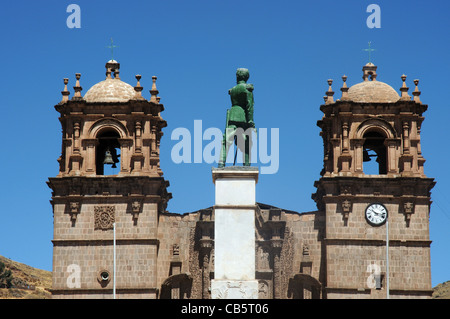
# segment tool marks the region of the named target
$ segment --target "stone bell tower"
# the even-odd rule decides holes
[[[64,79],[65,88],[62,92],[62,101],[55,106],[60,115],[59,119],[62,127],[62,151],[59,160],[59,175],[49,179],[48,184],[51,189],[54,221],[53,254],[53,298],[111,298],[114,290],[119,298],[155,298],[157,293],[156,280],[156,260],[158,248],[157,231],[158,214],[164,211],[171,196],[166,189],[169,184],[162,176],[159,156],[160,140],[163,135],[162,128],[167,125],[160,115],[164,108],[160,101],[154,75],[150,101],[142,97],[141,75],[136,75],[137,83],[134,87],[122,81],[119,75],[120,64],[114,60],[106,62],[106,79],[94,85],[82,97],[79,73],[77,72],[73,98],[69,99],[68,79]],[[116,239],[114,243],[113,225],[115,225]]]
[[[421,149],[421,128],[427,106],[421,102],[418,80],[414,80],[415,90],[409,96],[405,75],[401,75],[402,83],[400,96],[391,86],[377,79],[377,66],[369,62],[363,68],[363,82],[347,87],[347,77],[343,76],[342,95],[340,99],[334,99],[332,80],[328,80],[329,88],[324,98],[325,102],[320,108],[324,114],[322,120],[318,121],[324,145],[324,164],[320,180],[315,183],[317,190],[313,197],[319,210],[325,213],[324,257],[326,261],[326,273],[325,294],[327,298],[426,298],[431,296],[430,240],[429,233],[430,192],[436,182],[424,174],[424,159]]]

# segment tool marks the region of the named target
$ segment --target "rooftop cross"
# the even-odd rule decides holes
[[[371,52],[376,50],[374,49],[371,48],[371,43],[369,40],[368,45],[369,46],[368,49],[365,49],[363,50],[368,52],[369,61],[367,62],[371,63]]]
[[[113,58],[113,49],[117,47],[119,47],[113,44],[113,40],[111,37],[111,43],[108,47],[107,45],[106,47],[111,49],[111,60],[115,60]]]

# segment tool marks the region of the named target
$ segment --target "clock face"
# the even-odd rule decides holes
[[[386,222],[387,217],[388,213],[387,210],[384,205],[375,203],[374,204],[370,204],[366,209],[365,215],[368,222],[373,225],[377,226],[381,225]]]

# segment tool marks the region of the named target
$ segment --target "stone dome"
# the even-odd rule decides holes
[[[348,89],[348,99],[349,99],[355,102],[364,103],[393,103],[397,102],[400,98],[399,94],[389,85],[385,83],[376,80],[377,76],[376,72],[377,68],[374,64],[369,62],[363,68],[363,82],[354,85]]]
[[[367,80],[350,87],[348,91],[348,98],[354,102],[365,103],[393,103],[397,102],[400,98],[399,94],[389,85],[383,82],[375,80]]]
[[[94,85],[88,90],[84,96],[84,100],[88,102],[127,102],[132,99],[133,99],[136,93],[133,86],[129,84],[124,82],[117,78],[108,78]]]
[[[120,80],[119,74],[120,64],[115,60],[110,60],[105,64],[106,72],[106,79],[92,86],[85,94],[84,99],[87,102],[127,102],[132,99],[136,97],[136,91],[133,86]]]

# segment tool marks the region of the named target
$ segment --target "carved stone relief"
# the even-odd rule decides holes
[[[103,230],[113,229],[113,225],[115,221],[115,206],[95,206],[94,209],[94,218],[95,220],[94,229],[98,229]]]

